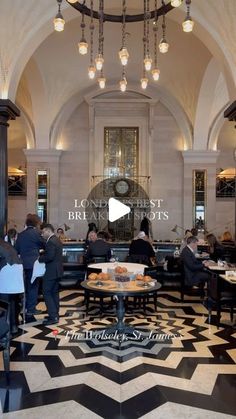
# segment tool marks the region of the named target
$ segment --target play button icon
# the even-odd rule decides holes
[[[110,198],[108,202],[109,215],[108,216],[110,222],[113,222],[126,215],[131,211],[130,207],[124,204],[116,199],[112,198]]]

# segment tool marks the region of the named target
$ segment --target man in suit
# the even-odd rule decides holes
[[[38,301],[38,296],[39,280],[37,277],[33,283],[31,283],[31,279],[33,271],[33,266],[39,255],[39,250],[44,248],[45,243],[38,229],[38,220],[32,216],[33,217],[28,216],[25,223],[26,227],[25,230],[18,234],[15,246],[17,252],[20,256],[23,263],[25,278],[26,302],[26,316],[31,317],[35,314],[40,314],[42,311],[35,309]]]
[[[97,240],[93,241],[95,242],[90,242],[90,243],[87,250],[86,257],[88,261],[92,261],[94,257],[104,257],[108,262],[111,257],[111,250],[110,246],[105,240],[105,234],[103,231],[99,231],[97,235]]]
[[[198,286],[203,287],[205,283],[209,278],[209,274],[203,269],[209,265],[209,261],[201,261],[197,259],[195,255],[197,251],[197,247],[198,241],[197,237],[193,236],[187,237],[187,244],[184,248],[181,253],[181,260],[183,263],[185,274],[185,284],[190,286],[194,286],[194,285]]]
[[[44,254],[40,255],[39,262],[44,262],[46,266],[46,270],[43,279],[43,293],[48,313],[48,318],[43,321],[43,325],[48,325],[58,323],[59,319],[59,280],[63,274],[63,263],[62,248],[62,244],[58,237],[54,233],[54,227],[50,224],[44,224],[42,231],[42,236],[46,241],[45,250]]]
[[[155,253],[153,248],[147,236],[144,231],[140,231],[136,238],[133,239],[130,245],[129,252],[129,261],[143,263],[146,264],[151,265],[151,259],[155,258]]]

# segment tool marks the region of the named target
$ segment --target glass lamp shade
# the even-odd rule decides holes
[[[102,89],[104,89],[106,84],[106,79],[103,77],[99,77],[101,78],[98,78],[99,87]]]
[[[89,66],[88,71],[88,75],[90,79],[94,79],[95,77],[96,70],[95,66],[91,66],[93,65]]]
[[[160,74],[160,70],[156,68],[152,70],[152,74],[153,78],[154,81],[158,81],[159,79]]]
[[[141,79],[141,85],[142,89],[146,89],[148,84],[148,78],[144,77],[142,78]]]
[[[124,79],[120,80],[119,84],[120,86],[120,90],[123,92],[127,91],[126,90],[127,85],[127,81],[126,78],[122,78]]]
[[[169,44],[167,43],[165,39],[162,39],[159,45],[159,51],[162,53],[167,53],[169,48]]]
[[[190,32],[192,31],[194,26],[194,22],[192,20],[190,16],[187,16],[183,23],[182,22],[183,31],[186,32]]]
[[[119,56],[121,63],[123,66],[127,65],[128,61],[129,55],[128,51],[126,47],[122,47],[119,52]]]
[[[152,58],[151,60],[150,56],[146,56],[144,60],[144,66],[146,71],[150,71],[152,66]]]
[[[100,54],[99,53],[95,59],[95,62],[96,68],[98,71],[102,70],[103,65],[104,61],[103,56]]]
[[[88,51],[88,44],[85,40],[81,40],[78,44],[79,53],[82,55],[86,55]]]
[[[58,31],[59,32],[64,30],[65,22],[61,13],[58,13],[54,19],[54,27],[55,31]]]
[[[181,5],[182,1],[183,0],[171,0],[171,6],[175,7],[179,7]]]

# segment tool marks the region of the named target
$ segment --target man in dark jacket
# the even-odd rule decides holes
[[[43,293],[48,313],[48,318],[43,321],[43,324],[48,325],[57,323],[59,320],[59,280],[63,274],[63,264],[62,247],[62,243],[54,233],[54,227],[50,224],[44,224],[42,231],[42,236],[46,241],[45,250],[44,254],[40,255],[39,262],[44,262],[46,265],[46,270],[45,274],[43,278]]]
[[[90,243],[87,250],[86,257],[88,262],[93,260],[93,258],[98,257],[104,257],[108,262],[111,257],[111,249],[109,244],[105,240],[105,232],[101,231],[97,233],[97,240],[93,242],[90,242]]]
[[[155,258],[155,254],[154,250],[147,237],[144,231],[140,231],[138,235],[135,239],[133,239],[130,245],[129,252],[129,261],[143,263],[149,265],[151,265],[151,258]]]
[[[38,296],[39,280],[37,277],[33,283],[31,283],[31,279],[33,271],[33,266],[39,255],[39,250],[44,248],[45,243],[37,227],[37,221],[29,216],[26,220],[26,226],[25,230],[18,234],[15,246],[17,252],[20,256],[23,263],[25,278],[26,302],[26,314],[29,318],[35,314],[39,314],[42,312],[40,310],[36,310],[37,300],[38,302]]]
[[[187,244],[184,248],[181,253],[181,260],[183,263],[185,275],[185,284],[191,286],[198,285],[203,287],[205,283],[209,278],[209,274],[203,269],[208,266],[209,262],[205,261],[202,262],[196,258],[195,254],[197,251],[198,238],[194,236],[187,237]]]

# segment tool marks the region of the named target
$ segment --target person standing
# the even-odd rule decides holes
[[[53,324],[58,323],[59,319],[59,280],[63,274],[63,265],[62,244],[60,240],[54,233],[54,227],[50,224],[44,224],[42,230],[42,237],[46,240],[45,251],[44,253],[40,255],[38,259],[40,263],[44,262],[46,266],[46,270],[43,279],[43,293],[48,314],[48,318],[46,318],[43,322],[44,325],[49,325]]]
[[[26,304],[26,317],[31,317],[36,314],[41,314],[41,311],[36,309],[36,307],[38,300],[39,278],[36,278],[32,284],[31,279],[33,271],[33,266],[39,255],[39,250],[44,248],[45,243],[38,229],[38,221],[33,216],[29,217],[27,216],[25,224],[25,229],[18,234],[15,246],[17,252],[20,256],[23,263],[25,278]]]
[[[17,238],[17,230],[14,228],[12,228],[7,231],[7,235],[5,236],[4,240],[10,244],[14,247],[15,247],[15,245]]]
[[[9,243],[0,238],[0,296],[1,300],[8,302],[10,306],[10,314],[9,318],[10,324],[10,329],[11,333],[17,333],[18,329],[18,316],[20,308],[19,301],[19,295],[24,292],[23,266],[21,261],[17,254],[17,253],[13,246]]]

